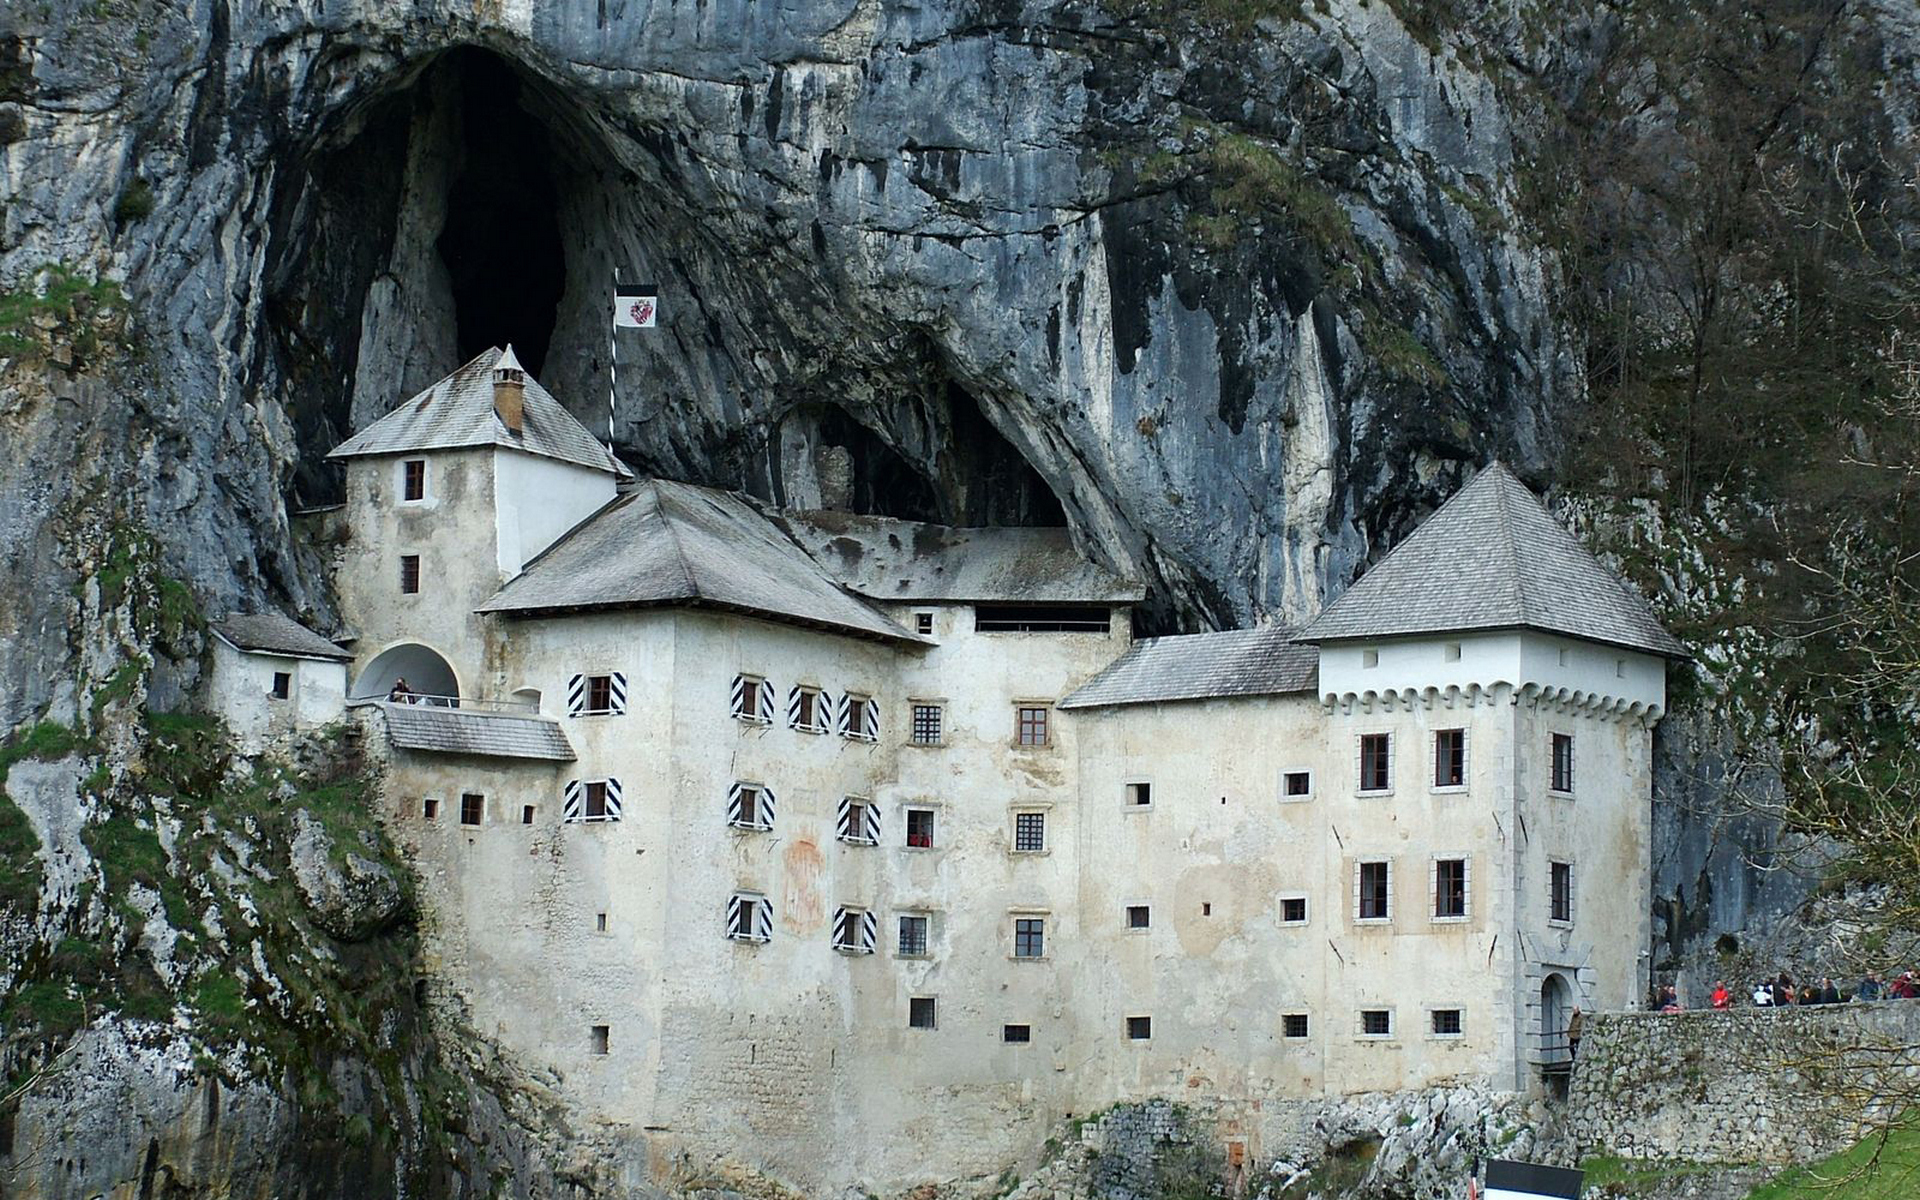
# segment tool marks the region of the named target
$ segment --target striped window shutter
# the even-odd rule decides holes
[[[787,723],[790,728],[798,728],[800,724],[800,709],[803,692],[802,688],[797,685],[790,689],[787,707]]]
[[[852,731],[850,727],[850,694],[843,693],[838,700],[837,716],[834,723],[838,731],[843,735],[851,735]]]
[[[879,715],[877,702],[869,697],[864,705],[862,736],[867,740],[877,742],[879,735]]]
[[[567,688],[569,716],[579,716],[585,711],[587,700],[586,676],[582,674],[575,674],[569,677]]]
[[[747,690],[749,682],[745,675],[736,675],[731,686],[730,699],[730,714],[735,717],[746,717],[752,714],[748,703]]]
[[[610,713],[617,715],[624,715],[627,710],[627,681],[624,673],[615,672],[610,675]]]
[[[762,786],[760,790],[761,807],[759,827],[765,829],[773,829],[775,822],[775,795],[770,788]]]
[[[775,696],[774,687],[770,681],[761,680],[758,686],[757,709],[758,719],[763,723],[771,725],[774,719]]]
[[[622,794],[620,782],[615,778],[609,778],[604,781],[606,789],[606,820],[617,821],[622,819]]]
[[[565,784],[563,796],[563,821],[569,823],[578,822],[584,819],[584,782],[579,780],[570,780]]]
[[[836,823],[836,835],[843,840],[853,840],[855,833],[853,827],[852,814],[854,802],[849,798],[843,798],[839,804]]]
[[[752,902],[752,898],[738,894],[729,897],[726,912],[726,935],[731,938],[741,938],[750,937],[752,932],[751,916],[746,911],[748,905]]]
[[[764,897],[759,897],[754,900],[753,925],[753,937],[759,941],[770,941],[772,929],[772,908],[771,899]]]
[[[740,825],[742,818],[742,800],[743,784],[736,780],[729,788],[727,798],[726,818],[730,825]]]
[[[871,954],[875,952],[877,941],[877,916],[869,910],[862,913],[860,919],[860,939],[859,948],[864,953]]]
[[[880,823],[878,805],[869,802],[864,809],[864,823],[863,835],[870,844],[878,845],[880,838]]]

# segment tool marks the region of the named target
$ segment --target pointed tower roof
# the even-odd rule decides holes
[[[508,429],[494,411],[492,374],[497,369],[521,369],[512,354],[495,346],[398,406],[335,448],[328,456],[329,460],[492,445],[509,447],[533,454],[608,472],[624,479],[632,473],[544,388],[530,376],[525,381],[523,428],[517,433]]]
[[[1688,657],[1683,646],[1661,625],[1642,595],[1611,569],[1604,567],[1505,465],[1496,461],[1476,476],[1298,634],[1298,641],[1318,642],[1497,629],[1535,629],[1670,657]]]
[[[526,372],[515,355],[511,342],[509,343],[500,357],[494,364],[493,369],[496,374],[509,371],[520,372],[523,376]]]

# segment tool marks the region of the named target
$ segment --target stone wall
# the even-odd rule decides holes
[[[1571,1088],[1567,1125],[1580,1153],[1714,1163],[1781,1163],[1806,1161],[1829,1154],[1857,1140],[1868,1126],[1904,1105],[1896,1099],[1920,1084],[1920,1002],[1890,1001],[1778,1010],[1747,1008],[1716,1012],[1602,1014],[1590,1017]]]

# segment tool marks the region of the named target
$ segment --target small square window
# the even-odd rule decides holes
[[[424,499],[425,492],[426,464],[425,460],[406,460],[403,466],[403,499],[407,501],[419,501]]]
[[[943,736],[943,707],[936,704],[915,703],[912,707],[912,725],[911,736],[913,744],[926,746],[941,745]]]
[[[1133,1041],[1142,1041],[1151,1039],[1151,1016],[1128,1016],[1125,1021],[1126,1039]]]
[[[482,823],[484,808],[484,796],[480,794],[468,793],[462,795],[460,822],[464,825],[476,826]]]
[[[1009,1044],[1025,1044],[1031,1042],[1031,1027],[1027,1024],[1004,1024],[1002,1034],[1003,1042]]]
[[[285,700],[290,697],[292,675],[288,672],[274,672],[270,695],[273,699]]]
[[[1041,812],[1024,812],[1015,814],[1015,827],[1014,850],[1018,853],[1040,853],[1046,850],[1045,814]]]
[[[531,826],[534,822],[534,806],[530,805],[522,805],[521,824]]]
[[[1461,658],[1461,643],[1457,642],[1450,642],[1445,644],[1444,651],[1444,659],[1447,661],[1459,661]]]
[[[1290,1039],[1303,1039],[1309,1036],[1309,1019],[1308,1014],[1300,1013],[1282,1015],[1282,1029],[1283,1037]]]
[[[1016,918],[1015,923],[1015,934],[1014,957],[1025,959],[1036,959],[1044,957],[1045,943],[1045,918],[1033,918]]]
[[[932,848],[934,844],[934,811],[930,809],[919,808],[906,810],[905,818],[905,845],[910,848]]]
[[[429,821],[436,820],[440,801],[436,798],[424,798],[422,804],[422,818]]]
[[[1377,650],[1371,649],[1365,649],[1362,653],[1362,662],[1363,668],[1376,668],[1379,663],[1379,655]]]
[[[1310,798],[1312,794],[1312,777],[1310,772],[1305,770],[1285,772],[1282,777],[1282,797],[1287,800],[1302,800]]]
[[[1307,899],[1303,895],[1281,898],[1281,920],[1283,924],[1294,925],[1306,924],[1308,917]]]
[[[1126,907],[1126,916],[1127,928],[1135,930],[1149,929],[1151,921],[1149,905],[1131,905]]]
[[[595,914],[595,931],[599,933],[604,933],[608,931],[608,914],[605,912],[599,912]]]
[[[1386,1037],[1392,1034],[1392,1017],[1391,1010],[1361,1010],[1361,1034],[1370,1037]]]
[[[918,635],[929,636],[934,633],[934,614],[929,611],[915,612],[915,630]]]
[[[1148,782],[1130,782],[1125,785],[1125,802],[1129,808],[1141,808],[1150,806],[1153,800],[1152,785]]]
[[[1447,1037],[1462,1035],[1462,1015],[1460,1009],[1436,1009],[1431,1011],[1431,1032],[1434,1036]]]
[[[597,1056],[602,1056],[609,1053],[610,1034],[610,1027],[606,1025],[595,1025],[590,1027],[590,1053]]]
[[[1359,757],[1358,790],[1364,793],[1384,793],[1392,790],[1392,736],[1386,733],[1365,734],[1359,738]]]
[[[420,555],[403,555],[400,559],[400,586],[403,594],[417,594],[420,590]]]
[[[928,956],[930,918],[923,914],[903,914],[898,917],[898,932],[897,953],[898,957],[919,958]]]
[[[1021,747],[1032,748],[1041,748],[1049,745],[1048,721],[1050,710],[1047,706],[1018,706],[1016,710],[1016,744]]]
[[[937,1011],[936,997],[911,997],[909,1001],[909,1028],[927,1030],[936,1029]]]

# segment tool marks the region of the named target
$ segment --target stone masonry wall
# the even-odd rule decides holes
[[[1630,1158],[1729,1163],[1808,1161],[1857,1141],[1867,1126],[1901,1107],[1920,1081],[1920,1001],[1886,1001],[1776,1010],[1750,1007],[1719,1012],[1597,1014],[1589,1019],[1571,1087],[1567,1125],[1581,1155],[1612,1154]]]

